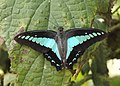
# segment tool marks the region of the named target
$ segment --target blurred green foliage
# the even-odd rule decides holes
[[[0,48],[0,69],[4,71],[5,74],[7,71],[10,71],[10,59],[7,57],[9,56],[7,51],[5,50],[1,47]]]

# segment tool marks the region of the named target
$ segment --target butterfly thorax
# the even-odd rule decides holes
[[[67,41],[65,32],[61,26],[58,30],[56,37],[56,40],[59,52],[62,59],[63,66],[65,67],[66,65],[66,60],[67,46]]]

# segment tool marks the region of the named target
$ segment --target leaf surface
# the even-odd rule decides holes
[[[36,30],[42,30],[51,29],[57,31],[57,28],[53,28],[56,27],[63,26],[66,30],[71,28],[84,27],[90,27],[95,16],[98,6],[97,2],[94,1],[96,0],[1,0],[0,5],[0,15],[1,13],[0,20],[0,36],[2,36],[5,40],[5,45],[6,43],[12,61],[11,66],[12,64],[11,69],[17,73],[18,74],[17,79],[18,77],[16,84],[19,86],[65,86],[72,74],[68,71],[64,70],[57,72],[55,68],[56,67],[51,66],[50,62],[45,59],[44,58],[42,54],[35,51],[25,46],[22,46],[16,43],[13,39],[15,35],[23,30],[25,31]]]

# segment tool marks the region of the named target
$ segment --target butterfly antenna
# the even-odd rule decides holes
[[[54,22],[49,19],[49,22],[55,26],[57,29],[59,26],[59,25],[53,15],[51,13],[51,16],[54,21]]]

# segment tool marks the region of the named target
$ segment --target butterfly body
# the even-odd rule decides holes
[[[94,43],[103,39],[106,37],[107,33],[104,32],[104,31],[97,29],[83,29],[77,28],[65,31],[64,31],[62,27],[59,27],[57,32],[49,30],[31,31],[21,33],[16,36],[15,39],[18,43],[26,45],[30,47],[39,52],[43,53],[45,58],[50,61],[52,65],[56,67],[57,70],[60,70],[64,68],[72,69],[73,68],[73,64],[77,62],[77,60],[84,52],[88,47]]]
[[[67,46],[67,40],[65,32],[63,28],[61,27],[59,27],[58,30],[57,34],[55,38],[59,52],[61,59],[62,57],[61,62],[63,67],[65,68],[66,66],[66,60]]]

